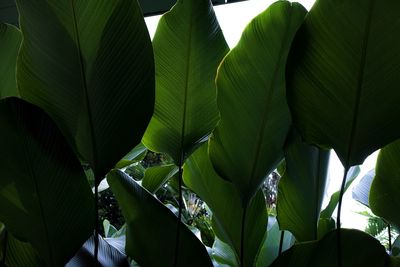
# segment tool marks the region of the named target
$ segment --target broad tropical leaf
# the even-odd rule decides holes
[[[168,165],[156,166],[147,168],[144,174],[144,176],[142,180],[142,186],[148,190],[150,192],[154,194],[159,189],[167,182],[169,178],[170,178],[178,172],[178,168],[175,164],[170,164]]]
[[[18,96],[16,81],[16,65],[18,52],[21,41],[21,33],[16,27],[6,24],[0,22],[0,71],[1,75],[0,84],[0,99],[10,96]]]
[[[356,200],[362,204],[368,207],[369,207],[369,195],[372,182],[375,176],[375,169],[371,169],[366,175],[362,177],[360,181],[352,190],[352,198]]]
[[[308,145],[302,142],[301,138],[298,134],[293,132],[290,136],[284,150],[286,165],[286,169],[278,185],[277,216],[281,230],[287,230],[294,234],[294,235],[299,242],[318,239],[317,228],[325,189],[329,159],[329,150],[323,150],[313,146]]]
[[[18,12],[15,4],[15,0],[2,0],[0,3],[0,22],[2,22],[9,23],[14,25],[18,25]]]
[[[94,201],[92,193],[80,163],[59,130],[50,118],[40,109],[18,98],[8,98],[0,101],[0,128],[0,219],[12,234],[30,242],[49,266],[60,266],[66,263],[76,252],[90,235],[94,226]]]
[[[207,144],[203,144],[200,148],[189,157],[184,166],[184,180],[185,184],[205,201],[212,212],[212,221],[214,231],[218,238],[232,247],[236,256],[237,262],[241,262],[241,248],[243,243],[244,249],[243,261],[246,266],[253,266],[257,254],[262,244],[263,239],[267,226],[267,213],[265,203],[265,199],[261,189],[257,192],[256,196],[252,199],[247,208],[246,215],[241,205],[241,199],[233,184],[220,178],[215,172],[207,154]],[[243,216],[246,216],[244,236],[241,235],[242,224]]]
[[[370,207],[373,213],[383,218],[395,226],[400,227],[400,215],[398,211],[400,210],[400,200],[399,196],[400,188],[400,140],[390,144],[382,149],[379,153],[376,165],[376,175],[372,183],[369,196],[369,201]]]
[[[147,151],[146,147],[141,143],[135,147],[127,154],[116,164],[116,168],[121,169],[139,161],[143,160],[146,155]]]
[[[64,266],[69,267],[94,266],[98,266],[99,263],[101,267],[102,266],[129,267],[130,265],[127,256],[122,253],[115,247],[110,244],[109,241],[104,240],[101,236],[97,237],[99,238],[98,263],[97,263],[93,254],[94,250],[94,235],[92,235],[83,245],[77,252],[75,256]]]
[[[122,210],[127,225],[126,234],[126,253],[136,261],[140,266],[174,266],[174,245],[177,231],[175,215],[167,208],[126,174],[118,170],[112,170],[107,176],[108,182]],[[180,255],[176,266],[213,266],[204,246],[190,230],[181,222],[180,239],[179,245]]]
[[[212,248],[211,255],[211,257],[214,263],[214,266],[225,267],[239,267],[239,263],[238,263],[236,254],[235,253],[229,245],[220,240],[220,239],[216,238]]]
[[[137,1],[126,0],[110,1],[86,0],[45,0],[31,1],[17,0],[20,17],[20,24],[23,37],[22,47],[19,54],[17,75],[18,87],[23,98],[45,110],[57,124],[83,161],[87,162],[94,172],[98,184],[106,173],[133,147],[139,143],[153,112],[154,98],[154,66],[151,42]],[[134,118],[134,122],[127,121]]]
[[[282,159],[283,155],[282,150],[291,122],[289,111],[286,103],[285,86],[285,69],[287,56],[293,37],[303,21],[306,11],[300,4],[280,1],[275,3],[254,19],[245,29],[239,43],[224,59],[219,68],[216,80],[218,93],[217,101],[221,116],[221,120],[215,130],[210,140],[210,155],[213,166],[221,177],[232,182],[240,193],[243,203],[246,204],[254,196],[266,175],[272,171]]]
[[[185,159],[214,128],[219,118],[216,103],[216,91],[214,81],[217,67],[224,56],[228,52],[228,48],[214,13],[210,0],[202,0],[190,1],[178,0],[175,6],[160,19],[153,41],[156,69],[156,98],[155,111],[143,140],[144,144],[153,151],[163,152],[172,157],[176,165],[182,165]]]
[[[290,249],[282,254],[271,266],[276,267],[280,266],[285,267],[289,266],[304,267],[318,267],[322,266],[327,267],[334,267],[339,266],[336,252],[337,248],[336,244],[337,242],[338,230],[335,230],[326,235],[325,237],[318,241],[300,243],[294,246]],[[388,266],[389,258],[383,246],[376,239],[365,233],[357,230],[341,229],[342,247],[342,266],[372,266],[381,267]]]
[[[400,25],[397,21],[400,1],[354,0],[350,1],[334,0],[316,1],[296,37],[291,51],[287,70],[288,92],[288,99],[294,122],[306,142],[316,144],[322,147],[334,149],[346,169],[352,166],[362,164],[365,158],[374,151],[400,137],[400,91],[398,87],[400,80],[400,54],[398,49],[400,45]]]

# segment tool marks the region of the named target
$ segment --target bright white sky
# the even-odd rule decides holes
[[[270,0],[251,0],[247,1],[214,7],[219,22],[229,46],[233,48],[239,40],[242,32],[247,24],[257,15],[263,11],[271,4],[276,1]],[[361,204],[352,199],[352,187],[358,183],[360,179],[370,170],[374,168],[376,160],[377,154],[376,152],[368,158],[361,167],[361,173],[346,193],[343,200],[342,213],[342,226],[348,228],[355,228],[364,230],[367,222],[365,217],[354,212],[366,210]],[[332,151],[328,175],[328,185],[323,207],[329,202],[330,195],[340,189],[341,181],[343,174],[343,168],[335,153]],[[146,22],[151,37],[153,38],[160,16],[146,17]],[[309,10],[316,0],[298,0],[305,8]],[[336,210],[334,215],[336,217]]]

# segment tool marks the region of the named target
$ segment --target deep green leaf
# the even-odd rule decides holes
[[[336,229],[325,236],[325,237],[318,241],[306,242],[295,245],[290,249],[282,254],[271,266],[274,267],[279,266],[286,267],[290,266],[303,267],[318,267],[322,266],[327,267],[334,267],[338,266],[337,255],[337,248],[336,244],[338,234]],[[385,249],[379,242],[379,241],[369,235],[357,230],[341,229],[341,241],[343,267],[366,266],[382,267],[389,263],[389,257],[386,253]]]
[[[23,39],[18,61],[17,81],[22,97],[44,109],[55,121],[83,161],[88,162],[94,173],[98,184],[106,173],[133,147],[139,143],[153,112],[154,98],[154,67],[151,43],[138,3],[130,0],[106,1],[90,0],[82,1],[60,0],[45,0],[31,1],[17,0],[20,15],[20,23]],[[134,118],[134,122],[128,122],[126,118]]]
[[[294,234],[294,235],[299,242],[317,239],[317,227],[324,195],[327,177],[327,172],[329,160],[329,151],[320,149],[316,147],[308,145],[302,142],[301,138],[297,133],[293,132],[288,139],[284,152],[286,164],[286,170],[278,184],[277,217],[281,230],[287,230]]]
[[[229,51],[213,10],[210,0],[202,0],[190,1],[178,0],[175,6],[160,19],[153,41],[156,69],[156,101],[154,114],[143,140],[144,144],[153,151],[163,152],[172,157],[176,165],[182,165],[185,159],[203,140],[214,128],[219,118],[216,103],[216,91],[214,81],[217,67],[225,54]]]
[[[251,21],[244,31],[238,45],[225,57],[218,70],[216,81],[218,93],[218,106],[221,115],[221,119],[210,140],[210,156],[213,165],[221,177],[232,182],[240,193],[243,204],[247,203],[256,192],[268,173],[275,169],[282,158],[282,150],[291,122],[289,111],[286,103],[285,88],[285,69],[287,56],[293,37],[303,21],[306,11],[300,4],[280,1],[275,3]]]
[[[336,229],[336,224],[335,220],[331,217],[327,218],[320,218],[318,222],[318,239],[320,239],[326,234],[335,229]]]
[[[94,250],[94,236],[90,237],[77,252],[75,256],[64,266],[69,267],[94,266],[102,266],[125,267],[130,267],[128,257],[122,253],[108,242],[99,236],[98,265],[93,254]]]
[[[94,226],[94,202],[93,195],[81,166],[59,130],[49,117],[40,109],[17,98],[8,98],[0,101],[0,128],[0,219],[14,235],[30,242],[49,266],[59,266],[66,263],[76,252],[90,235]]]
[[[127,225],[126,234],[126,253],[142,266],[173,266],[175,245],[170,245],[175,243],[177,224],[175,215],[170,211],[160,202],[128,176],[124,173],[118,170],[112,170],[107,176],[107,180],[115,195],[122,210]],[[190,230],[182,223],[180,223],[180,237],[179,256],[177,266],[205,266],[213,266],[204,246]]]
[[[0,23],[0,71],[1,75],[0,84],[0,99],[10,96],[18,96],[19,94],[17,89],[16,80],[16,66],[18,51],[21,41],[21,34],[19,30],[13,26],[6,24]]]
[[[369,207],[369,194],[372,182],[375,176],[375,169],[371,169],[366,175],[362,177],[360,181],[357,185],[353,187],[352,192],[352,198],[364,205],[368,207]]]
[[[6,246],[5,251],[3,246],[0,247],[1,250],[0,255],[4,251],[6,252],[6,258],[5,263],[7,267],[41,267],[45,266],[45,262],[40,258],[38,253],[29,243],[20,241],[16,238],[10,233],[8,232],[5,240],[5,244],[1,244]],[[0,259],[3,259],[4,255],[1,255]]]
[[[244,237],[241,236],[241,232],[243,212],[240,196],[232,183],[224,180],[217,175],[214,170],[207,154],[207,144],[204,144],[187,160],[184,166],[184,180],[185,184],[205,201],[212,212],[212,221],[215,234],[224,242],[230,245],[233,249],[238,262],[240,262],[241,254],[241,240],[243,237],[244,251],[244,262],[245,266],[253,266],[255,258],[262,243],[263,237],[266,231],[267,221],[267,214],[264,196],[261,189],[257,192],[256,196],[252,199],[247,207]]]
[[[336,192],[332,194],[330,200],[328,204],[323,211],[321,211],[320,217],[323,218],[328,219],[332,216],[335,209],[338,204],[339,200],[340,191],[336,191]],[[355,166],[355,167],[350,168],[349,172],[347,173],[345,186],[344,188],[344,192],[348,191],[347,190],[351,184],[353,182],[360,172],[360,168],[359,166]]]
[[[387,221],[400,228],[400,200],[399,196],[400,188],[400,140],[399,140],[383,148],[379,153],[376,165],[376,175],[372,183],[369,198],[370,208],[375,215],[382,217]]]
[[[257,257],[256,267],[263,267],[268,266],[278,257],[279,253],[279,249],[282,231],[280,231],[278,223],[275,218],[270,216],[268,220],[268,230],[266,238],[264,238],[263,244]],[[284,231],[284,235],[282,247],[282,251],[285,251],[290,248],[293,244],[295,240],[294,236],[288,231]]]
[[[237,261],[237,257],[231,247],[227,244],[217,238],[216,238],[212,248],[211,256],[214,262],[214,266],[223,267],[239,267],[239,263]]]
[[[400,82],[400,34],[400,25],[397,21],[400,1],[354,0],[350,1],[336,0],[322,0],[315,2],[299,32],[292,47],[287,70],[288,92],[288,99],[294,122],[306,142],[316,144],[322,147],[334,149],[342,163],[346,167],[362,164],[365,158],[374,151],[400,137],[400,91],[397,86]]]
[[[164,165],[151,167],[147,168],[144,174],[144,176],[142,180],[142,186],[148,190],[150,192],[154,194],[159,189],[167,182],[169,178],[170,178],[178,172],[178,168],[177,166],[173,164],[168,164],[170,165]]]

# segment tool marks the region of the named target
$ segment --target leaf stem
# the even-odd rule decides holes
[[[390,224],[387,224],[388,232],[388,236],[389,248],[389,252],[391,255],[392,247],[391,232],[391,228]]]
[[[240,254],[240,266],[243,267],[244,267],[244,258],[245,246],[244,242],[245,238],[245,226],[247,211],[248,204],[245,204],[243,210],[241,226],[241,237]]]
[[[283,248],[284,232],[284,231],[281,231],[281,234],[279,248],[278,255],[280,256],[282,254]]]
[[[99,239],[99,211],[98,203],[99,205],[98,187],[99,186],[95,185],[95,220],[94,239],[94,255],[95,261],[98,265],[98,257]]]
[[[340,267],[342,266],[342,262],[341,243],[341,212],[343,196],[344,194],[347,177],[348,171],[349,171],[349,167],[347,165],[345,168],[340,191],[339,198],[337,214],[337,226],[336,224],[337,232],[337,250],[338,262],[338,266]]]
[[[5,265],[6,263],[6,255],[7,251],[8,239],[8,233],[7,229],[5,229],[4,236],[4,245],[2,253],[3,256],[1,262],[5,267],[7,265]]]
[[[180,231],[181,227],[180,226],[182,215],[183,201],[182,182],[183,184],[182,177],[183,170],[182,165],[183,165],[182,160],[179,164],[178,181],[179,192],[178,201],[179,206],[178,209],[177,225],[176,238],[175,246],[174,265],[175,267],[178,266],[179,251],[180,243]]]

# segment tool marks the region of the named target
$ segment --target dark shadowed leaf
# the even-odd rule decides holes
[[[400,137],[400,91],[397,86],[400,82],[400,54],[398,50],[400,43],[400,25],[397,21],[400,1],[353,0],[351,1],[335,0],[316,1],[296,37],[289,58],[287,75],[288,85],[288,102],[291,109],[294,122],[306,142],[335,150],[342,163],[346,167],[362,164],[365,158],[374,151]]]
[[[360,181],[357,185],[353,187],[352,192],[352,198],[356,200],[362,204],[368,207],[369,207],[369,194],[372,182],[375,176],[375,169],[371,169],[366,175],[362,177]]]
[[[112,170],[107,176],[107,180],[119,203],[127,225],[126,234],[126,245],[125,252],[131,257],[141,266],[163,266],[170,267],[174,266],[174,256],[176,233],[177,227],[176,216],[148,192],[127,175],[119,170]],[[201,267],[212,266],[211,261],[204,246],[198,238],[182,223],[180,223],[180,251],[177,266],[197,266]]]
[[[141,143],[135,147],[117,163],[115,167],[119,169],[121,169],[139,161],[143,160],[146,155],[147,151],[146,147]]]
[[[370,207],[373,213],[383,218],[397,227],[400,227],[400,199],[399,195],[400,189],[400,140],[399,140],[383,148],[379,153],[376,165],[376,175],[372,183],[369,198]]]
[[[288,139],[284,152],[286,165],[286,169],[278,185],[277,216],[281,230],[287,230],[294,234],[294,235],[299,242],[313,240],[317,240],[317,230],[320,213],[325,190],[330,151],[319,149],[317,147],[308,145],[302,141],[300,136],[297,133],[293,132]]]
[[[302,267],[318,267],[322,266],[327,267],[334,267],[338,266],[337,255],[337,230],[331,232],[318,241],[306,242],[295,245],[290,249],[283,253],[271,266],[276,267],[280,266],[285,267],[291,266]],[[365,233],[357,230],[343,229],[341,231],[342,245],[342,257],[343,267],[367,266],[382,267],[387,266],[389,259],[384,247],[376,239]]]
[[[291,123],[289,111],[286,103],[285,86],[285,69],[287,56],[293,37],[303,21],[306,11],[300,4],[280,1],[275,3],[251,21],[244,31],[238,45],[226,56],[219,67],[216,81],[218,93],[218,106],[221,115],[221,119],[210,140],[210,156],[213,166],[221,177],[232,182],[239,192],[243,203],[246,204],[256,192],[268,173],[274,170],[283,157],[282,149]]]
[[[17,90],[16,81],[16,65],[18,52],[21,40],[21,34],[19,30],[15,27],[7,24],[2,23],[0,19],[0,71],[1,75],[0,82],[0,99],[10,96],[18,96],[19,94]]]
[[[130,267],[128,257],[122,253],[115,247],[110,244],[112,242],[104,240],[100,235],[99,240],[98,261],[100,264],[100,266],[115,267]],[[93,266],[97,266],[93,253],[94,251],[94,236],[90,237],[78,251],[74,257],[67,263],[65,267],[70,267]]]
[[[5,224],[7,229],[16,236],[30,242],[49,266],[60,266],[70,259],[90,235],[94,226],[94,201],[92,193],[80,163],[59,130],[49,117],[37,107],[17,98],[8,98],[0,101],[0,197],[0,220]]]
[[[202,0],[190,1],[178,0],[175,6],[160,19],[153,41],[156,69],[156,98],[155,111],[143,140],[144,144],[153,151],[163,152],[172,157],[176,165],[182,165],[185,159],[203,140],[213,130],[218,119],[218,113],[216,105],[216,91],[214,81],[217,67],[225,54],[229,51],[213,10],[210,0]]]
[[[18,86],[22,97],[44,109],[55,121],[83,161],[88,162],[94,173],[98,184],[106,173],[131,149],[139,143],[152,115],[154,103],[154,67],[151,43],[138,3],[130,0],[108,1],[89,0],[85,1],[57,0],[45,0],[31,1],[17,0],[20,15],[20,25],[23,36],[23,41],[18,60]]]
[[[244,251],[244,262],[245,266],[252,266],[262,243],[267,224],[267,214],[264,196],[261,189],[257,193],[250,202],[247,208],[245,226],[244,236],[241,236],[241,232],[243,212],[240,196],[233,184],[223,179],[216,174],[213,168],[207,153],[207,144],[203,144],[186,162],[184,166],[184,180],[185,184],[205,201],[212,212],[212,221],[214,231],[218,238],[230,245],[233,250],[238,262],[240,262],[241,254],[241,240],[243,237]]]

